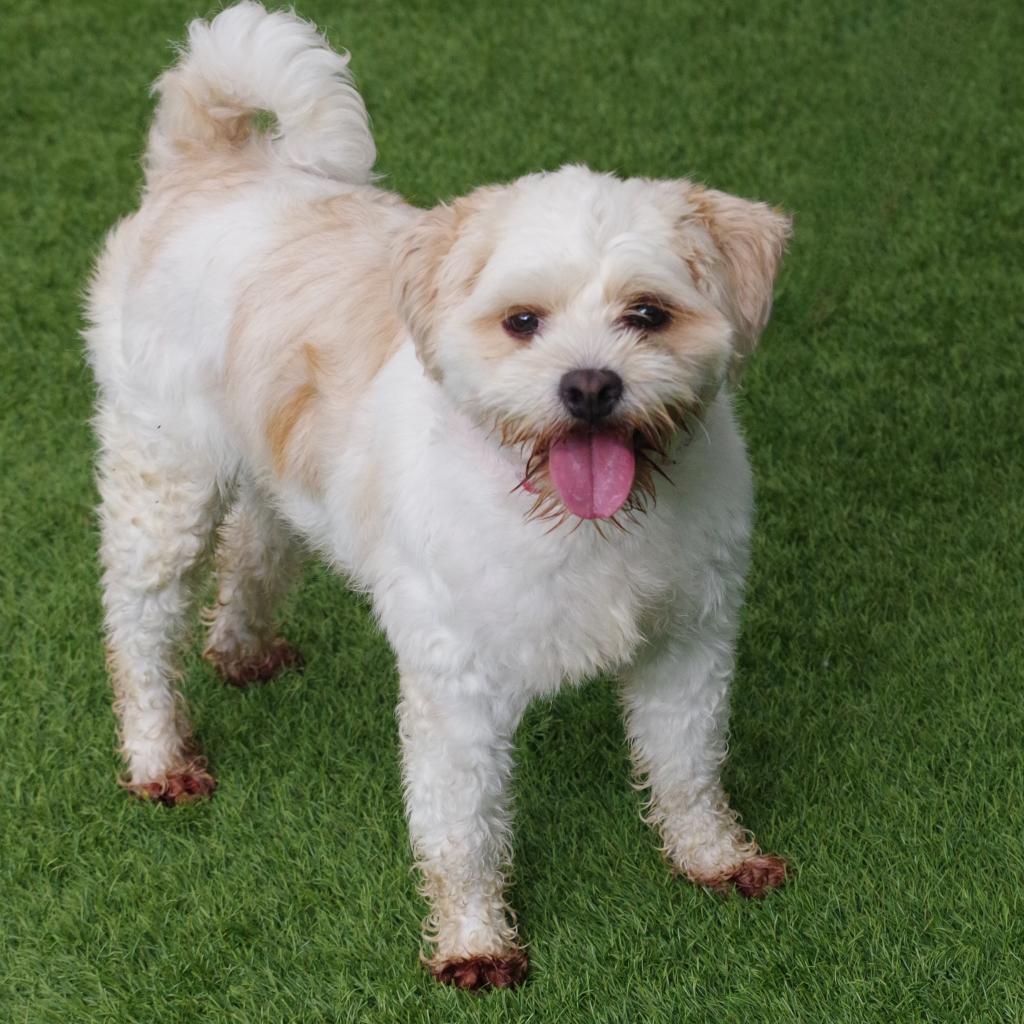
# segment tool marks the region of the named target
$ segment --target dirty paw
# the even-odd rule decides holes
[[[748,899],[755,899],[763,897],[771,890],[779,887],[785,883],[789,874],[786,862],[780,857],[769,855],[759,855],[749,858],[728,872],[710,879],[696,879],[698,883],[720,892],[728,892],[735,889]]]
[[[510,988],[521,984],[527,972],[528,961],[525,952],[517,951],[504,956],[479,956],[451,959],[432,964],[430,968],[436,980],[464,990],[480,990],[490,988]]]
[[[244,688],[254,684],[266,682],[284,670],[291,668],[301,668],[304,663],[301,653],[282,638],[275,640],[266,648],[254,654],[243,655],[237,654],[227,654],[211,649],[204,652],[204,657],[215,669],[224,681],[235,687]]]
[[[202,765],[193,765],[179,771],[167,774],[164,778],[153,782],[128,784],[126,788],[141,798],[172,806],[210,797],[216,788],[216,779]]]

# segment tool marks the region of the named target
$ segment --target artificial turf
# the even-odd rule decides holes
[[[134,206],[152,81],[196,8],[192,2],[4,1],[0,71],[0,432],[0,1021],[26,1022],[611,1021],[1018,1021],[1024,1018],[1024,766],[1024,544],[1024,287],[1024,8],[1017,2],[666,2],[531,0],[507,8],[473,3],[304,2],[300,9],[349,49],[374,122],[385,183],[424,205],[484,183],[575,160],[626,174],[693,177],[790,208],[797,224],[772,323],[746,378],[740,408],[757,474],[760,513],[735,695],[728,788],[758,838],[795,865],[795,881],[760,904],[716,898],[669,875],[638,813],[612,682],[600,681],[532,709],[520,733],[514,899],[533,965],[525,988],[478,997],[437,987],[416,960],[421,904],[411,875],[397,764],[394,662],[364,602],[316,567],[286,605],[284,630],[307,654],[308,669],[246,694],[222,688],[192,650],[182,682],[221,786],[213,802],[172,810],[133,801],[114,785],[119,770],[100,638],[89,379],[78,337],[82,285],[106,227]]]

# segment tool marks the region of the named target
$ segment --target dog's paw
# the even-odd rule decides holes
[[[695,879],[699,884],[719,892],[727,893],[734,889],[748,899],[758,899],[764,897],[770,891],[783,885],[788,878],[788,868],[785,861],[779,856],[758,854],[745,860],[739,865],[727,872],[709,879]]]
[[[527,972],[528,960],[525,951],[517,950],[503,956],[477,956],[451,959],[432,963],[430,969],[435,979],[443,984],[449,984],[464,990],[479,990],[491,988],[512,988],[522,983]]]
[[[211,797],[216,787],[216,781],[203,764],[194,763],[178,771],[169,773],[160,780],[142,783],[127,783],[124,787],[140,798],[171,806]]]
[[[267,681],[286,669],[301,669],[305,662],[300,652],[283,639],[277,638],[264,650],[254,654],[236,654],[222,652],[212,648],[205,651],[203,656],[215,669],[224,681],[233,686],[243,688]]]

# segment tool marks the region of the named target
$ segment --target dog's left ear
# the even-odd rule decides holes
[[[734,377],[739,365],[753,350],[771,313],[774,282],[786,244],[792,233],[792,218],[765,203],[747,200],[715,190],[692,186],[686,197],[716,250],[696,275],[698,284],[729,318],[736,332],[736,354],[733,370]]]

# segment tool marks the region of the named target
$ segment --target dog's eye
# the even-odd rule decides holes
[[[623,317],[623,321],[630,326],[648,331],[657,330],[667,325],[671,319],[669,313],[661,307],[651,302],[642,301],[637,303],[628,309]]]
[[[521,337],[528,337],[536,333],[540,327],[540,316],[532,311],[524,310],[509,315],[503,322],[504,329],[511,334]]]

